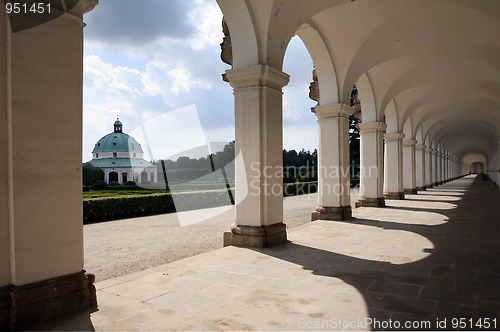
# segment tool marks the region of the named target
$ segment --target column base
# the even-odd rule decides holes
[[[335,207],[325,207],[317,206],[315,210],[311,215],[311,221],[320,220],[336,220],[338,221],[343,220],[347,220],[352,218],[352,213],[351,206]]]
[[[263,248],[276,246],[287,242],[286,224],[282,223],[265,226],[246,226],[236,225],[232,227],[230,231],[224,233],[223,245],[224,247],[232,245],[232,246],[245,247]]]
[[[416,190],[419,191],[426,191],[427,189],[427,187],[423,186],[421,187],[417,187]]]
[[[357,201],[355,206],[356,208],[361,207],[385,207],[385,198],[383,197],[379,197],[377,198],[362,198]]]
[[[404,200],[405,198],[404,193],[402,192],[397,192],[395,193],[384,193],[384,195],[385,199],[392,200]]]
[[[436,187],[440,185],[440,183],[439,182],[435,182],[434,184],[433,182],[433,187]]]
[[[433,188],[433,187],[432,183],[431,185],[427,185],[426,188],[429,189]]]
[[[417,190],[416,188],[414,189],[404,189],[403,193],[406,194],[417,194]]]
[[[39,324],[66,314],[82,311],[91,308],[97,308],[96,290],[94,284],[95,276],[91,274],[87,275],[83,272],[21,286],[10,285],[0,289],[0,330],[17,330],[22,329],[31,325]]]

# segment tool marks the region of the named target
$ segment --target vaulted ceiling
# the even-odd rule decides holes
[[[459,158],[472,153],[483,155],[487,159],[497,150],[500,139],[500,1],[495,0],[289,0],[218,0],[231,34],[233,53],[233,66],[237,68],[264,63],[281,70],[285,51],[290,40],[295,34],[301,38],[308,50],[317,70],[321,104],[348,103],[353,84],[357,85],[361,98],[362,122],[387,121],[389,132],[404,132],[407,139],[416,139],[419,143],[441,149]]]

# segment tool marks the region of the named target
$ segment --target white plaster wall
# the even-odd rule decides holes
[[[6,61],[4,61],[6,58],[6,17],[3,11],[0,11],[0,59],[3,61],[0,61],[0,287],[10,284],[9,253],[9,225],[8,212],[9,210],[7,184],[7,148],[8,144],[7,137],[7,94]]]
[[[82,65],[83,41],[81,19],[66,15],[42,25],[13,34],[12,41],[12,74],[14,171],[15,255],[15,275],[12,284],[21,285],[78,272],[83,269],[83,239],[81,190],[82,92]]]
[[[477,153],[470,153],[468,154],[463,156],[462,158],[462,162],[465,163],[469,164],[471,167],[474,162],[480,162],[484,164],[482,165],[487,165],[488,163],[487,159],[484,155]],[[465,171],[466,174],[470,169],[471,168],[467,169]]]

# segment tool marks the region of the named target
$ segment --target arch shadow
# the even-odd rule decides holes
[[[456,180],[451,186],[458,188],[468,188],[461,200],[454,202],[456,208],[444,210],[438,209],[424,211],[440,213],[447,222],[436,225],[410,224],[406,222],[383,221],[367,219],[355,219],[341,222],[386,230],[396,230],[414,233],[428,239],[434,247],[421,249],[428,256],[416,261],[400,264],[384,261],[376,261],[352,256],[299,243],[290,242],[280,247],[258,250],[266,254],[298,265],[316,275],[340,279],[344,282],[355,287],[364,299],[369,317],[376,320],[405,322],[428,321],[432,324],[431,329],[444,328],[436,323],[447,319],[446,329],[452,329],[452,319],[467,319],[469,323],[483,322],[487,319],[496,319],[497,329],[500,321],[500,244],[498,240],[500,233],[500,212],[495,208],[500,202],[498,194],[493,187],[477,178],[473,179]],[[397,207],[410,213],[419,209]],[[476,325],[469,325],[467,329],[479,329]],[[405,248],[394,248],[395,253]]]

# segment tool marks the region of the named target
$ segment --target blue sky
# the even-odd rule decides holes
[[[214,0],[100,0],[100,4],[83,18],[88,26],[84,29],[85,37],[84,74],[84,130],[83,161],[91,160],[93,145],[103,136],[112,131],[112,125],[118,115],[124,126],[123,130],[134,137],[144,146],[146,160],[164,158],[209,142],[226,142],[234,140],[234,114],[232,88],[221,80],[221,74],[230,67],[220,61],[220,44],[223,36],[221,26],[222,13]],[[296,36],[290,43],[285,59],[284,71],[292,77],[284,92],[284,148],[312,150],[317,147],[316,117],[309,110],[315,103],[308,99],[308,87],[311,80],[312,62],[302,42]]]

